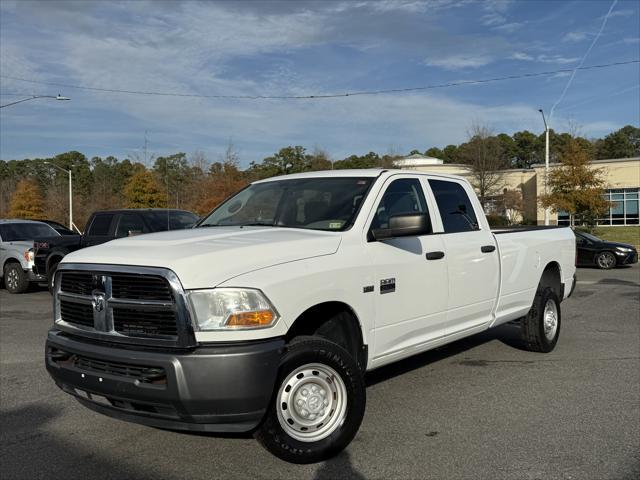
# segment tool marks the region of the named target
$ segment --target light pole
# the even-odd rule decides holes
[[[60,101],[67,101],[72,100],[68,97],[66,97],[59,95],[55,96],[43,95],[33,95],[33,96],[13,102],[4,105],[0,105],[0,108],[2,108],[18,104],[20,103],[37,99],[47,98],[50,99],[54,99]]]
[[[544,191],[545,195],[548,195],[548,186],[549,164],[549,129],[543,110],[539,108],[539,112],[541,113],[545,127],[545,166],[544,187]],[[549,226],[550,214],[549,209],[550,208],[546,207],[544,213],[544,224]]]
[[[67,170],[59,166],[52,162],[45,161],[44,164],[52,166],[60,170],[68,173],[69,199],[69,230],[73,230],[74,227],[73,224],[72,197],[72,173],[71,169]]]

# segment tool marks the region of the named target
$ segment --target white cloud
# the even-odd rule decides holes
[[[536,59],[532,56],[526,53],[522,52],[516,52],[510,57],[515,60],[528,61],[532,61]]]
[[[566,57],[559,55],[553,55],[541,54],[534,56],[524,52],[517,52],[512,54],[510,58],[515,60],[526,61],[535,61],[543,63],[553,63],[562,65],[569,64],[577,62],[580,59],[576,57]]]
[[[588,34],[585,32],[579,31],[575,31],[577,32],[570,32],[566,34],[563,38],[563,41],[568,42],[579,42],[584,40],[588,38]]]
[[[453,55],[445,57],[428,59],[425,62],[426,65],[438,67],[450,70],[457,70],[467,68],[476,68],[484,66],[492,62],[493,59],[489,56],[485,55],[472,56],[460,55]]]
[[[481,16],[481,21],[483,25],[488,26],[494,26],[503,24],[507,19],[502,15],[494,12]]]

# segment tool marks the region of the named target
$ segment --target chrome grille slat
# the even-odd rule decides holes
[[[133,267],[77,264],[62,264],[56,276],[55,289],[56,323],[59,328],[75,334],[113,342],[183,347],[195,345],[195,339],[184,292],[176,276],[169,270],[152,267]]]

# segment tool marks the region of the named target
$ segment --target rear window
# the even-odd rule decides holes
[[[455,182],[436,180],[428,180],[433,193],[442,219],[445,233],[453,233],[471,231],[479,229],[477,219],[473,207],[467,194],[462,185]]]
[[[28,223],[6,223],[0,225],[0,236],[3,242],[22,241],[31,241],[38,238],[53,237],[59,236],[59,234],[52,228],[48,225],[43,223]]]
[[[109,230],[114,214],[96,214],[87,233],[89,235],[104,236],[109,234]]]
[[[198,218],[196,215],[190,212],[178,211],[156,211],[145,213],[145,217],[149,223],[150,227],[154,232],[158,231],[175,230],[190,228],[197,222]]]

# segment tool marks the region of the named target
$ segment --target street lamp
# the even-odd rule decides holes
[[[72,100],[68,97],[62,96],[59,93],[57,96],[41,95],[34,95],[30,97],[13,102],[4,105],[0,105],[0,108],[2,108],[14,105],[20,103],[37,99],[45,98],[54,99],[60,101],[67,101]]]
[[[52,166],[60,170],[68,173],[69,191],[69,229],[73,231],[73,223],[72,200],[72,173],[71,169],[68,170],[59,166],[53,162],[45,161],[44,164]]]
[[[544,191],[545,195],[548,195],[548,186],[549,164],[549,129],[543,110],[538,109],[542,116],[545,128],[545,166],[544,187]],[[549,226],[550,214],[549,209],[550,208],[546,207],[544,213],[544,224]]]

